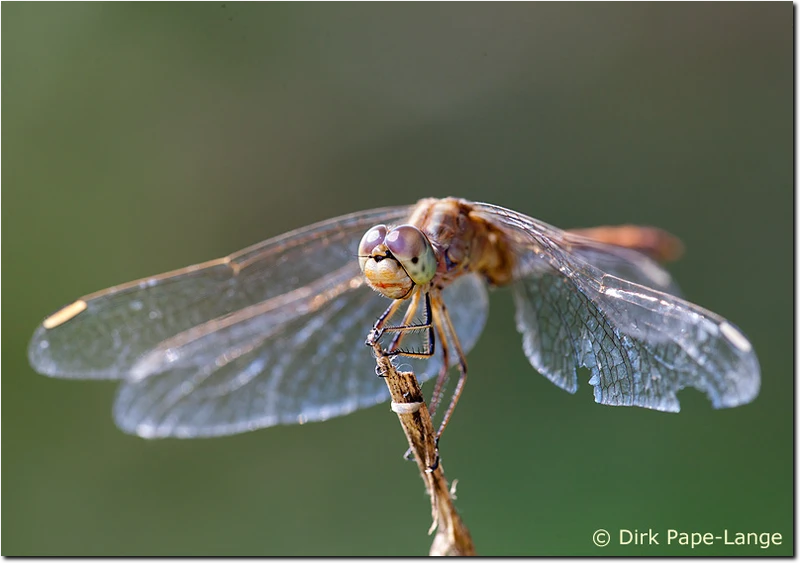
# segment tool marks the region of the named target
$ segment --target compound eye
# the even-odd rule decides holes
[[[400,263],[414,282],[418,284],[424,284],[432,280],[436,272],[437,266],[436,257],[431,244],[426,235],[417,228],[411,225],[401,225],[391,230],[385,237],[385,244],[392,254]]]
[[[386,226],[381,224],[371,228],[364,234],[359,244],[358,251],[359,262],[361,266],[362,271],[364,271],[364,267],[368,258],[372,253],[376,246],[383,244],[387,231]]]
[[[383,243],[386,236],[387,230],[386,226],[381,224],[371,228],[366,232],[359,243],[358,252],[359,256],[366,256],[370,255],[375,247]]]

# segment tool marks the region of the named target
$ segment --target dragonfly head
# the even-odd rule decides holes
[[[366,278],[368,285],[386,297],[393,299],[403,299],[409,296],[415,284],[424,284],[430,282],[436,274],[437,260],[432,246],[426,235],[413,225],[402,225],[389,229],[384,225],[378,225],[367,231],[360,241],[358,253],[360,267]]]

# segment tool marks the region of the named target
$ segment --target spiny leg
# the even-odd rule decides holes
[[[419,305],[419,293],[415,292],[412,296],[408,307],[399,326],[404,327],[410,325],[412,320],[416,314],[417,309]],[[402,339],[405,335],[406,331],[398,330],[394,336],[387,350],[390,353],[396,351]],[[383,328],[379,337],[382,336],[385,331]]]
[[[412,296],[407,310],[400,326],[384,326],[404,301],[396,300],[381,316],[376,322],[369,334],[365,343],[370,347],[378,342],[387,331],[396,333],[388,348],[383,350],[384,354],[388,356],[400,355],[415,358],[427,359],[434,355],[435,349],[435,336],[432,331],[430,296],[425,291],[425,319],[420,323],[411,324],[419,304],[420,292],[415,292]],[[399,349],[399,345],[402,339],[408,332],[424,330],[427,336],[426,349],[420,352]]]
[[[432,323],[432,314],[430,293],[425,292],[425,316],[422,323],[415,324],[411,324],[419,304],[419,291],[412,296],[412,301],[405,315],[401,326],[385,327],[381,333],[390,332],[396,333],[387,351],[391,355],[401,355],[414,358],[420,358],[424,359],[432,357],[435,351],[435,336]],[[415,352],[398,349],[402,339],[409,331],[425,330],[427,338],[426,345],[426,349],[422,352]]]
[[[453,325],[445,306],[441,300],[437,300],[437,306],[442,319],[445,324],[445,330],[450,336],[456,352],[458,360],[458,366],[460,374],[459,379],[456,385],[450,404],[445,412],[439,429],[437,432],[437,445],[439,439],[447,426],[457,403],[463,391],[467,376],[467,365],[464,353]]]
[[[367,345],[370,346],[379,340],[383,332],[383,327],[390,318],[395,315],[397,311],[402,304],[402,300],[393,300],[387,308],[375,322],[372,329],[368,335],[366,342]]]
[[[422,323],[411,324],[419,304],[419,293],[415,293],[412,297],[408,308],[400,325],[394,326],[384,326],[394,316],[399,308],[405,302],[401,300],[394,300],[384,312],[376,321],[366,340],[365,344],[371,346],[382,338],[383,334],[389,332],[396,333],[389,347],[384,351],[389,355],[403,355],[418,358],[428,358],[433,355],[435,348],[435,337],[432,333],[430,297],[426,291],[425,296],[425,318]],[[404,335],[410,331],[426,330],[427,334],[426,350],[422,352],[411,352],[397,349]]]
[[[443,363],[438,375],[435,387],[432,393],[429,410],[432,419],[442,400],[444,388],[448,379],[449,363],[449,349],[447,339],[448,329],[452,334],[451,339],[463,360],[463,353],[453,327],[441,298],[438,293],[433,296],[433,307],[431,317],[433,324],[433,329],[440,339],[442,350],[442,359]],[[433,471],[439,466],[438,442],[454,409],[463,387],[463,379],[466,374],[466,362],[460,361],[461,376],[455,392],[456,394],[446,412],[441,425],[435,436],[436,452],[436,458],[434,462],[427,470]],[[404,457],[410,460],[413,456],[413,451],[409,448]]]
[[[365,345],[372,347],[382,336],[384,326],[396,313],[403,302],[400,300],[393,300],[387,308],[375,322],[365,341]],[[376,365],[375,372],[378,377],[383,377],[383,373],[380,369],[379,365]]]
[[[388,356],[394,356],[401,355],[416,358],[428,359],[435,353],[435,336],[433,332],[430,298],[429,294],[425,292],[425,318],[421,324],[412,324],[412,320],[416,314],[420,299],[420,295],[417,291],[411,298],[401,325],[397,326],[385,326],[388,321],[405,301],[395,300],[378,319],[375,323],[367,338],[365,344],[371,346],[378,342],[385,332],[395,332],[395,336],[388,348],[382,351]],[[422,353],[399,349],[399,345],[404,335],[414,330],[425,330],[427,337],[426,348]],[[381,378],[384,374],[376,367],[376,374]]]
[[[443,364],[439,371],[434,389],[432,395],[429,409],[432,420],[442,400],[444,388],[448,380],[449,362],[449,350],[446,335],[440,321],[434,316],[434,330],[439,336],[442,349],[442,358]],[[436,458],[433,465],[429,466],[428,470],[433,471],[437,468],[439,463],[438,444],[442,429],[437,432],[435,439],[436,451],[435,449]],[[413,450],[409,449],[404,456],[407,460],[413,458]]]
[[[434,389],[431,396],[430,409],[431,418],[433,418],[440,404],[442,397],[444,388],[448,380],[449,364],[449,348],[445,331],[438,314],[438,310],[434,308],[434,314],[433,319],[434,329],[438,335],[441,344],[442,354],[442,366],[439,371]]]

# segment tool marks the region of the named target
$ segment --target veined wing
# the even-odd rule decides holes
[[[29,348],[31,363],[40,372],[60,377],[126,379],[119,391],[114,411],[117,423],[122,429],[148,437],[176,436],[187,437],[231,434],[275,424],[322,420],[389,399],[384,382],[374,375],[375,362],[364,343],[365,335],[388,302],[365,286],[355,255],[359,239],[373,224],[398,222],[407,217],[410,207],[365,211],[313,225],[264,242],[224,258],[105,290],[88,296],[48,318],[36,332]],[[484,282],[475,276],[465,276],[443,293],[463,345],[467,350],[475,344],[487,317],[488,299]],[[437,374],[441,361],[438,357],[428,362],[407,360],[422,381]]]
[[[117,286],[86,296],[51,316],[37,329],[29,346],[29,358],[33,368],[43,374],[57,377],[95,379],[117,379],[130,377],[132,368],[140,358],[164,341],[193,328],[227,316],[319,281],[318,287],[326,287],[325,277],[348,264],[355,264],[358,241],[365,231],[375,224],[401,221],[409,214],[411,207],[393,207],[359,212],[315,224],[268,240],[235,253],[227,257]],[[215,348],[220,355],[225,343],[219,342]]]
[[[570,252],[607,274],[613,275],[620,278],[674,295],[680,296],[680,290],[670,274],[653,259],[637,251],[627,248],[606,244],[567,232],[563,232],[564,240],[569,244]]]
[[[385,383],[375,373],[375,360],[364,342],[367,332],[388,303],[365,285],[357,265],[353,261],[326,279],[327,289],[308,287],[312,290],[271,299],[258,314],[248,317],[242,315],[223,326],[198,327],[174,341],[168,340],[141,359],[133,369],[134,377],[121,385],[114,410],[115,420],[123,430],[150,438],[216,436],[237,433],[273,425],[325,420],[385,401],[390,398]],[[484,326],[488,310],[488,298],[484,282],[475,275],[463,276],[444,291],[443,295],[453,318],[460,341],[467,351],[475,344]],[[428,361],[403,358],[422,382],[437,374],[441,364],[441,355]]]
[[[475,212],[505,231],[516,249],[519,266],[518,279],[513,288],[517,311],[517,326],[522,334],[525,353],[534,367],[562,388],[574,393],[577,388],[577,367],[589,367],[596,402],[612,405],[632,405],[672,412],[680,410],[676,393],[686,387],[693,387],[705,393],[715,408],[731,407],[750,402],[757,396],[760,385],[760,368],[751,344],[737,328],[722,317],[670,294],[615,276],[599,267],[609,270],[619,253],[611,247],[606,254],[601,243],[592,244],[594,255],[607,254],[597,265],[590,263],[593,254],[581,253],[567,233],[519,213],[487,204],[475,204]],[[653,278],[646,271],[630,277],[641,283]],[[616,271],[637,270],[635,262]]]

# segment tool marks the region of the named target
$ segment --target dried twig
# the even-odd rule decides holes
[[[429,532],[437,531],[430,550],[430,555],[475,555],[474,546],[469,532],[454,507],[452,492],[444,476],[442,464],[437,451],[433,424],[418,383],[413,372],[398,372],[379,344],[374,343],[373,347],[378,367],[383,375],[392,397],[392,409],[398,416],[411,448],[431,500],[432,516],[433,522]]]

